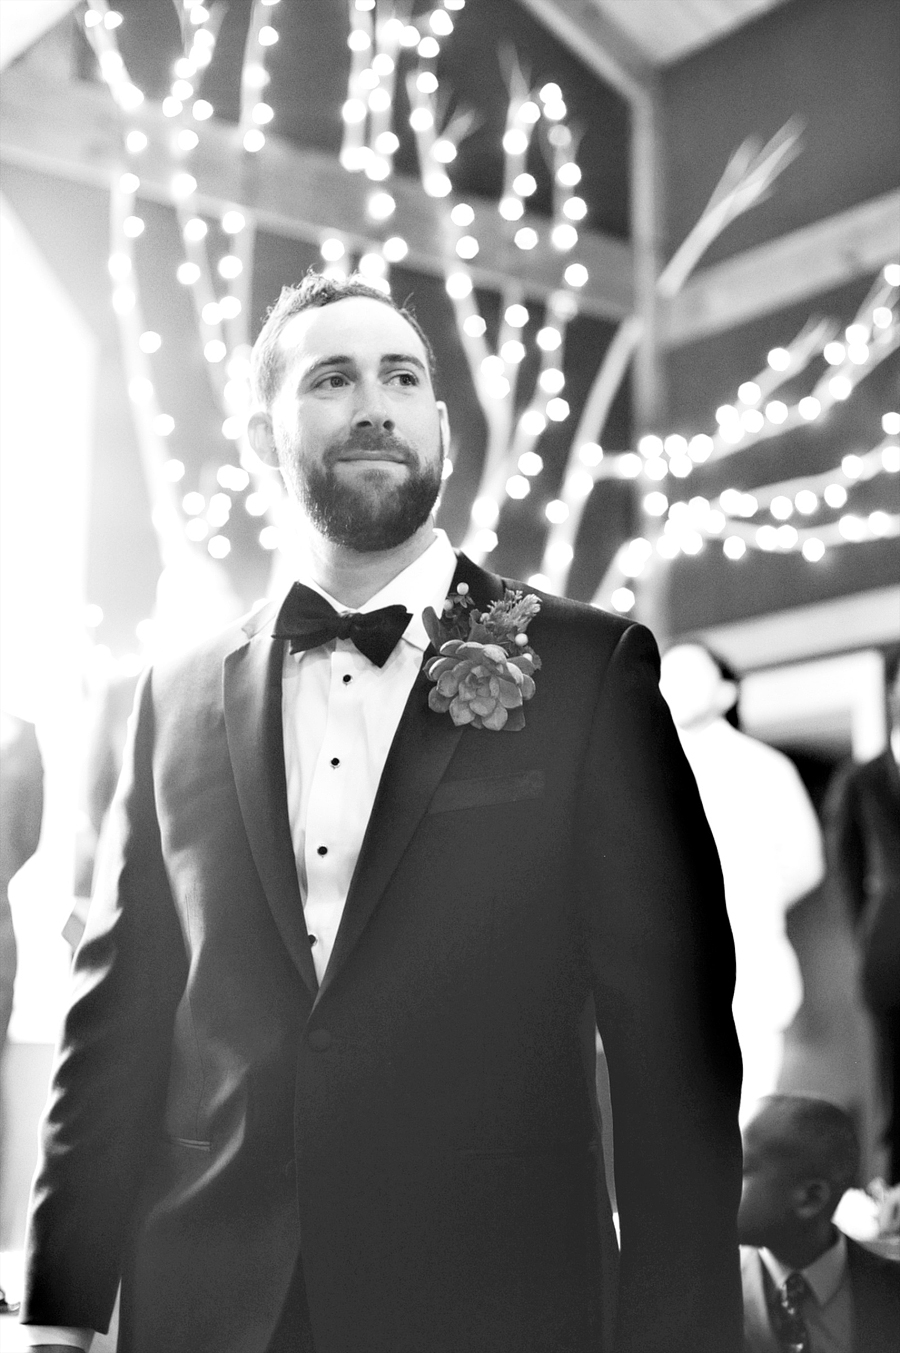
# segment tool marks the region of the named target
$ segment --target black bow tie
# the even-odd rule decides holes
[[[274,631],[275,636],[291,639],[291,652],[303,651],[323,645],[335,639],[348,639],[377,667],[383,666],[412,618],[411,613],[399,604],[386,607],[365,614],[356,612],[340,614],[320,594],[300,583],[294,583],[279,612]]]

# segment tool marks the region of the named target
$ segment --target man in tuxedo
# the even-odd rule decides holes
[[[889,1183],[900,1183],[900,651],[886,663],[885,677],[890,728],[889,744],[878,756],[864,763],[848,763],[837,773],[830,788],[825,810],[826,846],[830,880],[851,921],[859,945],[861,990],[872,1019],[876,1045],[886,1159],[885,1172]]]
[[[746,1353],[894,1353],[900,1328],[900,1264],[876,1254],[842,1234],[831,1220],[844,1191],[856,1182],[860,1153],[852,1121],[842,1109],[822,1099],[777,1094],[766,1099],[744,1132],[744,1183],[738,1221],[744,1298]]]
[[[430,701],[428,609],[448,619],[504,601],[505,583],[455,553],[431,521],[448,436],[446,407],[434,397],[431,347],[413,317],[358,278],[342,284],[313,275],[281,294],[254,347],[253,446],[280,470],[305,522],[310,562],[288,595],[188,658],[156,666],[142,682],[76,974],[34,1186],[24,1318],[44,1347],[106,1326],[121,1279],[121,1353],[732,1353],[741,1343],[736,1215],[740,1185],[739,1058],[730,1012],[735,967],[718,862],[695,786],[658,687],[657,647],[643,627],[563,599],[541,596],[521,650],[539,656],[532,697],[519,709],[509,673],[477,701]],[[607,1051],[615,1125],[620,1254],[604,1183],[594,1082],[594,1027]]]

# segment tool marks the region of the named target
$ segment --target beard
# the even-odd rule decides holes
[[[435,504],[441,486],[443,456],[436,462],[423,464],[413,447],[397,436],[374,429],[360,429],[346,439],[328,446],[321,461],[282,457],[282,463],[291,485],[311,522],[324,537],[333,543],[360,553],[384,551],[403,544],[425,523]],[[375,466],[358,475],[359,483],[342,479],[335,467],[347,449],[388,452],[405,464],[407,472],[399,482],[393,474]]]

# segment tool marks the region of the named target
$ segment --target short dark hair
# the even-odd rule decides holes
[[[283,287],[278,299],[270,309],[253,347],[250,366],[250,379],[254,398],[268,409],[277,393],[284,371],[284,357],[280,344],[281,333],[290,319],[307,309],[325,306],[347,298],[362,297],[378,301],[390,307],[408,322],[421,340],[426,354],[429,372],[433,385],[437,377],[433,347],[409,306],[399,306],[390,295],[370,283],[361,274],[352,274],[344,279],[328,277],[311,268],[299,284]]]
[[[853,1122],[848,1113],[836,1104],[822,1098],[783,1094],[776,1094],[762,1099],[758,1117],[776,1118],[779,1124],[778,1143],[775,1150],[779,1159],[798,1179],[813,1177],[824,1179],[829,1183],[835,1207],[844,1192],[856,1182],[860,1160],[859,1140]]]

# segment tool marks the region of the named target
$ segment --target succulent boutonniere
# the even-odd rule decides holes
[[[519,731],[525,726],[523,706],[535,693],[533,673],[541,667],[541,660],[529,645],[526,631],[529,623],[540,610],[540,601],[533,595],[507,589],[502,600],[493,602],[483,613],[475,610],[465,583],[460,583],[456,593],[447,597],[440,620],[430,606],[423,614],[423,624],[439,656],[430,659],[424,671],[435,687],[429,691],[428,704],[437,713],[449,712],[454,723],[497,731]]]

